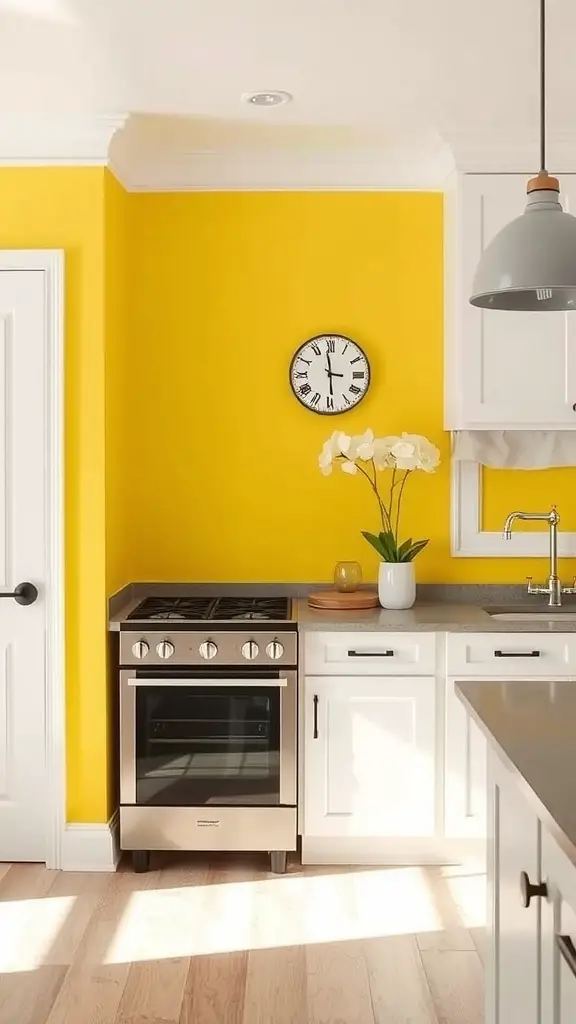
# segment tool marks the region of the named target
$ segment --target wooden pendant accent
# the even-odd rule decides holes
[[[548,171],[540,171],[538,175],[528,181],[527,186],[527,194],[539,190],[547,190],[559,192],[560,190],[560,186],[559,179],[548,174]]]

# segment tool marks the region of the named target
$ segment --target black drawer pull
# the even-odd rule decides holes
[[[395,652],[392,650],[380,651],[376,652],[364,651],[348,650],[348,657],[393,657]]]
[[[313,731],[313,738],[317,739],[319,735],[318,730],[318,703],[319,699],[316,693],[313,697],[314,716]]]
[[[527,652],[515,652],[496,650],[494,652],[494,656],[498,658],[539,658],[541,653],[540,650],[534,650]]]
[[[556,942],[559,950],[563,958],[573,975],[576,976],[576,948],[569,935],[556,935]]]

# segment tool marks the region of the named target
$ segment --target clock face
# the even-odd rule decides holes
[[[320,414],[336,414],[344,412],[356,406],[366,394],[370,381],[370,367],[364,352],[354,341],[342,335],[326,334],[311,339],[302,345],[294,355],[290,368],[290,383],[295,396],[307,409]]]

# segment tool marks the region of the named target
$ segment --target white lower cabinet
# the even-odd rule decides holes
[[[307,676],[305,682],[304,790],[305,834],[318,837],[402,837],[433,836],[435,827],[436,744],[435,739],[435,678],[431,676],[416,677],[376,676]]]
[[[490,751],[488,779],[489,816],[488,893],[488,958],[486,966],[486,1024],[576,1024],[576,866],[567,858],[523,796],[512,773]]]

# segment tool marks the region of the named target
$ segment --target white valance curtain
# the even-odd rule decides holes
[[[466,430],[453,432],[453,458],[458,461],[469,461],[493,468],[538,469],[569,466],[576,466],[576,431],[471,431]]]

